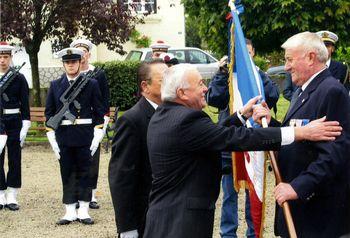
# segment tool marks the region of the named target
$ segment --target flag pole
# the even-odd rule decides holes
[[[285,201],[282,205],[283,211],[287,226],[290,238],[297,238],[296,232],[291,213],[289,205],[287,201]],[[273,151],[269,151],[271,162],[277,184],[278,184],[282,182],[282,178],[278,167],[275,155]],[[233,15],[235,15],[238,11],[234,3],[234,0],[229,0],[228,4],[230,8]],[[266,117],[262,117],[262,126],[267,129],[268,125],[266,119]],[[235,55],[231,54],[231,60],[230,69],[232,69],[233,65],[232,58],[233,60]],[[231,29],[231,46],[232,44],[232,27]],[[233,78],[230,78],[230,83],[232,79]],[[230,95],[232,95],[231,93],[230,91]],[[231,52],[232,54],[232,49]]]
[[[289,234],[291,238],[297,238],[295,227],[293,221],[293,220],[288,202],[286,201],[282,203],[282,205],[283,211],[287,226]],[[272,167],[275,175],[276,183],[278,184],[282,182],[282,178],[278,167],[274,151],[270,151],[268,152],[270,157]],[[267,117],[263,117],[262,120],[262,124],[263,128],[267,128],[268,126],[266,118]]]

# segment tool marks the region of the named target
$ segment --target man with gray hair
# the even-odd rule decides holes
[[[350,220],[349,213],[350,199],[347,178],[349,171],[349,157],[350,107],[349,98],[346,90],[338,81],[334,79],[326,65],[328,57],[327,49],[316,33],[304,32],[290,37],[282,46],[285,51],[285,70],[291,74],[293,83],[299,87],[292,98],[290,107],[281,125],[299,127],[314,119],[322,117],[339,122],[343,129],[342,134],[333,141],[323,142],[310,142],[300,141],[282,147],[278,154],[278,162],[281,174],[285,182],[277,185],[273,191],[278,205],[282,205],[285,201],[289,201],[296,231],[298,237],[338,237],[350,232]],[[275,235],[283,237],[289,237],[281,206],[276,206],[275,227]]]
[[[207,89],[199,73],[195,67],[185,64],[180,64],[171,67],[166,71],[162,82],[161,93],[163,104],[159,106],[150,121],[147,134],[147,141],[149,156],[152,172],[152,186],[149,201],[149,209],[147,213],[144,238],[150,238],[207,237],[212,237],[215,203],[219,195],[221,174],[220,151],[273,150],[279,149],[281,145],[289,144],[296,140],[317,140],[321,139],[332,140],[341,132],[332,132],[327,130],[339,129],[336,122],[324,122],[320,120],[315,121],[304,127],[296,128],[289,127],[281,128],[266,128],[248,129],[244,127],[245,120],[252,115],[252,107],[258,101],[259,97],[253,98],[241,109],[228,118],[221,126],[213,123],[208,115],[201,110],[206,106],[205,94]]]

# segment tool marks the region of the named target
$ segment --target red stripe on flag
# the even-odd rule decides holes
[[[233,175],[234,187],[237,192],[238,192],[241,187],[246,188],[247,180],[248,175],[245,167],[245,162],[244,153],[242,152],[235,152],[231,153],[233,154],[232,158],[235,158],[232,160],[233,168]]]
[[[256,238],[259,238],[261,233],[261,229],[263,218],[263,204],[259,199],[254,188],[254,186],[248,175],[247,174],[246,179],[248,181],[249,189],[250,209],[251,216],[254,228],[254,231]],[[248,162],[250,159],[250,157],[248,153],[244,153],[245,156]]]

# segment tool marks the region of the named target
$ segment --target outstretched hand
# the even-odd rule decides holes
[[[326,116],[323,117],[312,121],[305,126],[295,128],[296,141],[297,140],[322,141],[332,141],[336,139],[336,137],[340,136],[342,131],[342,128],[337,121],[326,121]]]
[[[249,100],[240,110],[241,115],[242,115],[247,118],[250,118],[253,114],[253,107],[261,98],[260,94],[259,96],[257,96]]]

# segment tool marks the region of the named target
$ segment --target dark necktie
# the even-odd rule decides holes
[[[69,80],[69,84],[72,85],[74,82],[74,80]]]

